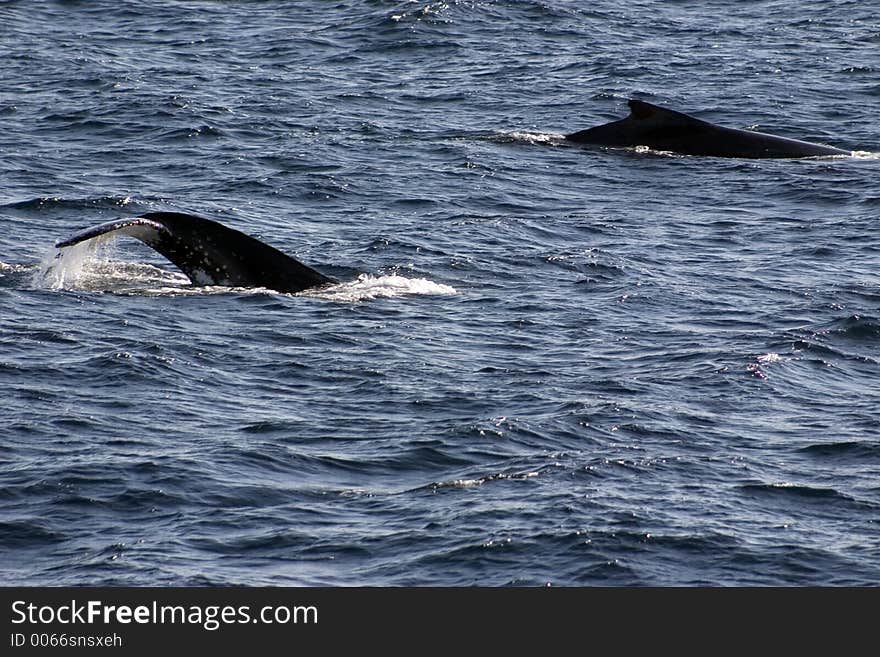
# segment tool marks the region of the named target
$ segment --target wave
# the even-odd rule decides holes
[[[784,337],[790,340],[793,348],[798,352],[806,351],[819,355],[876,364],[878,360],[875,350],[877,343],[877,339],[880,335],[880,320],[876,316],[857,314],[839,318],[813,328],[801,328],[788,331]]]
[[[843,338],[858,342],[863,341],[871,344],[875,344],[877,338],[880,337],[880,320],[876,317],[861,315],[852,315],[835,321],[829,329],[829,333],[833,333]]]
[[[766,380],[768,377],[765,366],[778,363],[784,359],[776,352],[766,352],[755,357],[754,361],[747,364],[746,371],[759,378]]]
[[[853,441],[844,441],[829,443],[817,443],[800,448],[797,452],[812,457],[840,461],[849,461],[863,465],[869,461],[877,462],[880,458],[880,446],[869,442]]]
[[[111,210],[128,206],[135,201],[129,196],[104,196],[89,198],[66,198],[59,196],[41,196],[33,198],[13,201],[0,205],[1,209],[26,213],[49,210],[87,210],[104,209]]]
[[[10,549],[21,549],[48,545],[62,542],[66,537],[63,533],[48,528],[38,521],[26,520],[17,520],[0,522],[0,545]]]
[[[833,488],[829,488],[795,484],[788,482],[779,482],[775,483],[763,483],[745,484],[738,486],[739,490],[747,494],[761,497],[774,498],[794,504],[808,504],[813,503],[825,505],[833,505],[837,504],[862,509],[876,509],[877,505],[872,502],[857,499],[850,496]]]
[[[417,490],[427,490],[431,492],[436,492],[440,489],[451,488],[468,488],[498,481],[528,479],[539,476],[540,472],[536,470],[530,471],[506,473],[502,472],[470,478],[463,478],[433,482],[427,485],[419,487]]]

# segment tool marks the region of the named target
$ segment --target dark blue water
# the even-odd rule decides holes
[[[880,171],[877,107],[880,100],[880,6],[874,1],[771,2],[373,1],[363,2],[0,2],[0,578],[5,584],[182,585],[876,585],[880,580]],[[197,212],[259,237],[344,282],[331,290],[288,296],[261,290],[195,288],[157,253],[126,240],[53,260],[53,242],[108,219],[167,209]],[[855,157],[805,160],[732,160],[566,146],[559,135],[622,117],[631,96],[734,127],[747,127],[858,151]]]

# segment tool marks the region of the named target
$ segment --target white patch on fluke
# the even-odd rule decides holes
[[[198,285],[205,286],[214,284],[214,278],[205,270],[200,268],[192,270],[192,275],[194,282]]]
[[[355,281],[336,284],[329,287],[307,290],[299,294],[336,301],[355,302],[379,298],[388,298],[406,295],[453,295],[458,293],[453,287],[435,282],[422,278],[412,279],[397,275],[374,276],[362,273]]]

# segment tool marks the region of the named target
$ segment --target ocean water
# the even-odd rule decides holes
[[[877,585],[880,581],[880,165],[880,5],[873,0],[710,2],[514,0],[307,2],[94,2],[0,2],[0,580],[9,585]],[[55,251],[54,242],[105,220],[159,210],[196,212],[258,237],[342,281],[330,289],[291,295],[262,290],[195,287],[158,254],[129,239]],[[561,135],[625,116],[631,96],[733,127],[749,127],[855,151],[852,157],[793,160],[736,160],[574,146]]]

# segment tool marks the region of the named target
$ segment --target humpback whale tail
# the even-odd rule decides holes
[[[755,158],[797,158],[836,155],[851,155],[851,152],[829,146],[752,131],[719,126],[682,113],[634,99],[629,101],[630,115],[623,119],[566,135],[566,139],[573,142],[614,147],[627,147],[646,146],[654,150],[705,156]]]
[[[337,282],[288,255],[250,236],[206,218],[179,212],[152,212],[137,217],[116,220],[87,229],[57,243],[55,247],[64,248],[105,234],[126,235],[138,239],[157,251],[174,264],[196,285],[218,285],[238,287],[263,287],[287,294]]]

